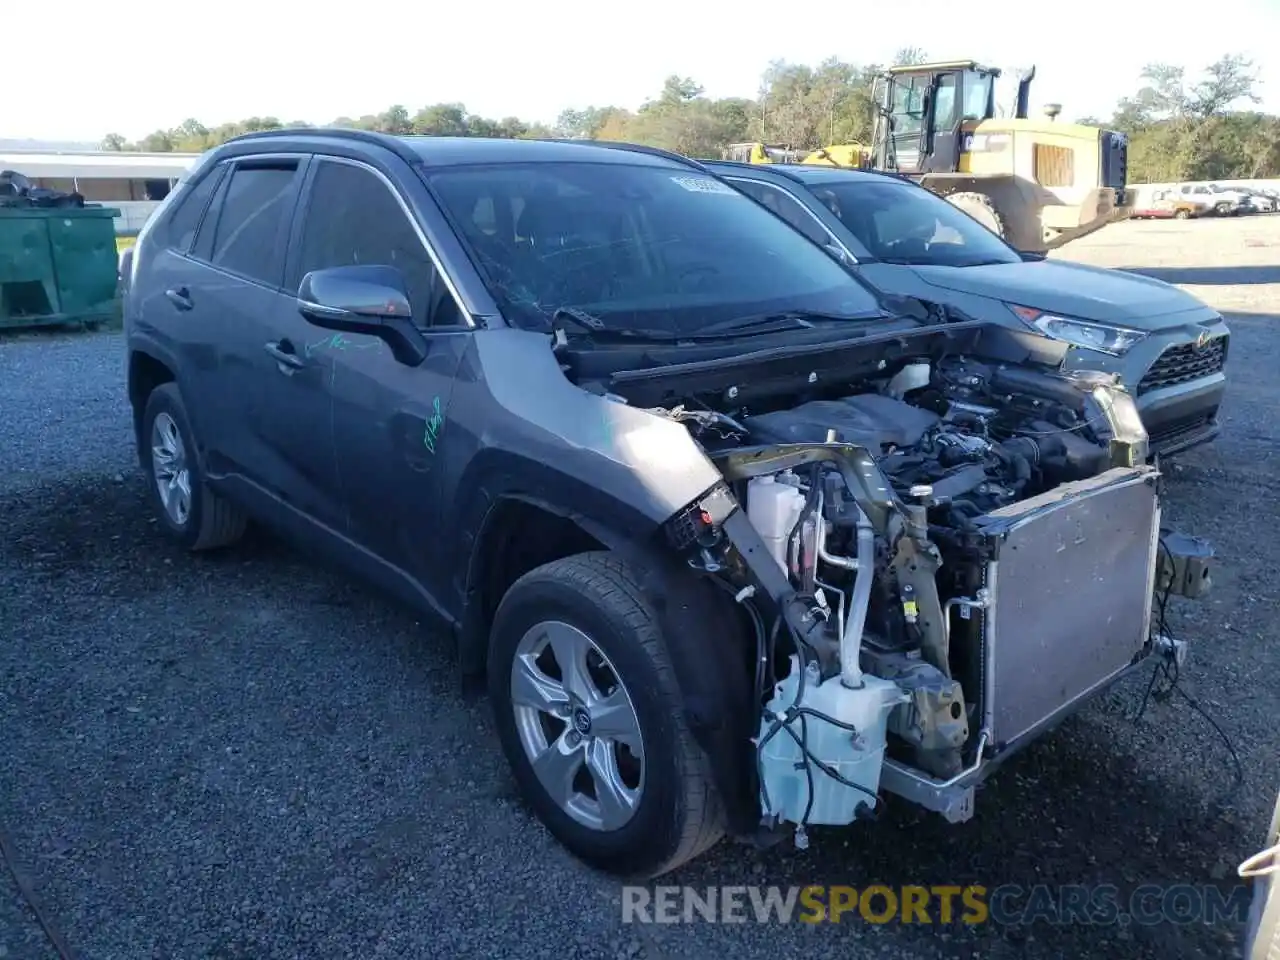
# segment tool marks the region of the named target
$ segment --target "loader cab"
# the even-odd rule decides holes
[[[1028,71],[1020,78],[1013,104],[999,104],[997,87],[1002,71],[969,60],[890,68],[879,79],[876,101],[878,108],[876,136],[877,165],[880,169],[911,175],[957,172],[960,168],[965,129],[1003,113],[1026,118],[1030,83],[1035,71]]]

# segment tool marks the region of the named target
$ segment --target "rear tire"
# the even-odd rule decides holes
[[[656,616],[644,599],[638,573],[629,563],[609,553],[587,553],[554,561],[525,574],[508,590],[496,614],[490,641],[488,682],[503,750],[525,798],[554,837],[580,859],[597,868],[628,877],[651,880],[708,850],[723,836],[725,819],[708,760],[687,726],[683,700]],[[599,705],[606,702],[631,708],[625,723]],[[576,679],[560,661],[589,665]]]
[[[138,434],[140,460],[147,474],[150,498],[158,519],[168,536],[188,551],[204,551],[230,545],[243,537],[248,520],[241,509],[210,489],[204,476],[193,431],[177,386],[170,382],[158,386],[147,399]]]
[[[1190,211],[1183,209],[1179,209],[1174,214],[1174,218],[1178,220],[1185,220],[1190,218]]]

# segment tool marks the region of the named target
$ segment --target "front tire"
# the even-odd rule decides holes
[[[656,616],[644,599],[637,570],[610,553],[587,553],[554,561],[525,574],[508,590],[497,611],[491,636],[488,681],[503,750],[526,799],[554,837],[582,861],[608,872],[646,880],[667,872],[707,850],[724,835],[724,817],[706,754],[696,743],[685,721],[685,707]]]
[[[148,397],[141,422],[138,439],[141,462],[148,475],[150,498],[158,519],[169,536],[187,550],[200,551],[230,545],[242,537],[247,525],[246,515],[240,509],[209,488],[203,473],[193,432],[176,384],[167,382],[156,388]]]
[[[991,198],[987,195],[975,192],[957,192],[944,198],[1001,238],[1006,238],[1007,228],[1005,221]]]

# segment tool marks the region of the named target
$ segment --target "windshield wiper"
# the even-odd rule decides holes
[[[620,341],[640,343],[675,343],[681,338],[668,331],[641,328],[619,327],[607,327],[603,320],[588,312],[575,307],[560,307],[554,311],[551,321],[554,332],[563,336],[565,326],[572,326],[585,333],[588,339],[599,342]]]
[[[894,265],[929,266],[963,268],[1017,262],[1013,260],[983,259],[978,258],[950,260],[926,256],[917,256],[913,257],[881,257],[878,262]]]
[[[688,335],[687,340],[716,339],[739,334],[762,334],[811,329],[818,323],[854,323],[886,319],[881,313],[850,316],[843,316],[809,311],[797,310],[745,316],[710,324]]]
[[[551,321],[558,345],[566,341],[565,327],[575,327],[586,340],[603,343],[672,344],[730,340],[740,337],[813,329],[817,323],[855,324],[888,319],[884,314],[877,313],[845,316],[806,311],[788,311],[746,316],[718,322],[686,333],[658,329],[608,326],[598,317],[576,307],[561,307],[554,311]]]
[[[999,265],[1019,262],[1019,260],[1008,260],[988,258],[975,258],[967,260],[959,260],[951,264],[944,264],[955,266],[961,268],[975,267],[991,265]]]

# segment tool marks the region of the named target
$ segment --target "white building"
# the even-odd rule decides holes
[[[9,151],[0,153],[0,171],[12,170],[27,177],[37,186],[57,190],[79,192],[88,202],[104,204],[121,210],[121,216],[116,222],[117,233],[131,235],[139,230],[147,218],[199,156],[199,154],[98,151],[75,152]]]

